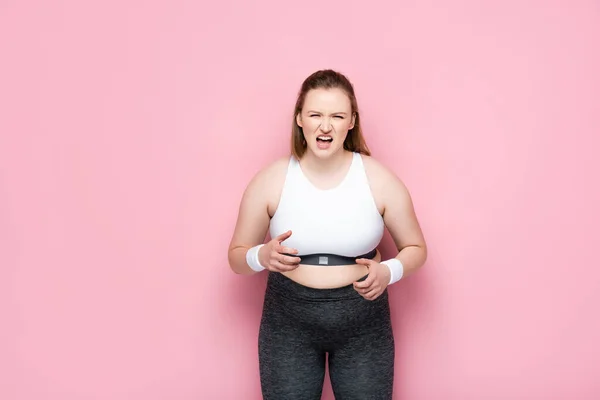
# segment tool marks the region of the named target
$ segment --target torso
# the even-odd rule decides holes
[[[366,253],[377,247],[383,234],[383,206],[378,199],[378,185],[371,166],[373,159],[353,152],[350,167],[331,187],[321,188],[311,181],[294,158],[280,160],[277,170],[277,178],[269,191],[268,213],[271,218],[269,231],[272,238],[289,229],[293,235],[281,244],[300,250],[299,255],[317,253],[331,253],[353,257]],[[315,288],[332,288],[346,286],[366,275],[369,271],[365,265],[351,264],[339,266],[320,266],[300,264],[298,268],[282,274],[303,285]],[[381,261],[381,256],[378,250],[374,261]]]

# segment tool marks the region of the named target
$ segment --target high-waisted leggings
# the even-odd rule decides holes
[[[304,286],[279,273],[269,273],[259,334],[259,365],[262,393],[265,400],[321,400],[327,356],[330,379],[336,400],[391,400],[394,375],[394,355],[395,351],[387,289],[374,301],[366,300],[357,293],[352,285],[331,289],[315,289]]]

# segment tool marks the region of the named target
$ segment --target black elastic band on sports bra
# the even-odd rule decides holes
[[[319,253],[297,256],[301,258],[300,263],[308,265],[323,265],[328,266],[347,265],[356,264],[356,259],[361,258],[373,259],[377,255],[377,250],[376,248],[365,254],[354,257],[343,256],[334,254],[324,253]]]

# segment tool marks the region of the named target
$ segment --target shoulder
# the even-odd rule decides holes
[[[367,156],[361,154],[366,175],[373,192],[376,197],[385,203],[392,201],[398,201],[402,199],[406,199],[409,200],[409,195],[407,187],[400,177],[387,165],[371,156]]]
[[[273,190],[277,191],[284,183],[288,167],[290,160],[290,156],[282,156],[272,161],[257,171],[250,181],[246,189],[246,192],[262,192],[269,195]]]
[[[285,178],[290,160],[290,156],[283,156],[276,159],[260,169],[254,176],[251,181],[251,184],[262,184],[279,180]]]
[[[361,154],[365,171],[370,182],[376,186],[400,186],[404,187],[404,184],[398,175],[391,170],[387,165],[371,156]]]

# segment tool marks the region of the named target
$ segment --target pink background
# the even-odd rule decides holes
[[[201,2],[189,1],[4,1],[0,5],[0,393],[2,400],[125,400],[260,399],[256,344],[265,276],[234,276],[227,264],[227,249],[243,188],[257,169],[288,151],[291,110],[301,81],[315,69],[332,67],[348,74],[356,87],[368,142],[377,158],[391,167],[409,185],[431,252],[424,270],[390,289],[398,352],[395,399],[426,400],[590,400],[600,398],[600,265],[598,252],[600,144],[600,4],[596,1],[309,1],[292,3],[274,0]],[[387,235],[383,255],[393,254]],[[332,399],[328,380],[323,398]]]

